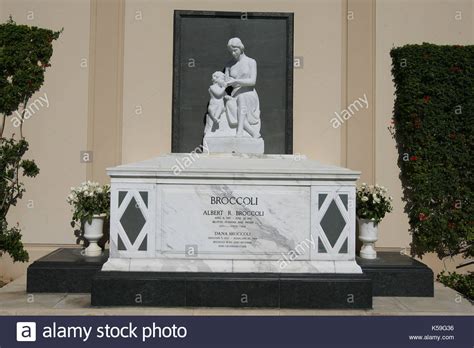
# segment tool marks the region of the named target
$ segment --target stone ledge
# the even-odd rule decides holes
[[[91,291],[92,277],[101,269],[103,264],[107,261],[109,254],[107,249],[102,256],[96,257],[85,257],[80,254],[82,249],[78,248],[59,248],[34,262],[28,267],[27,274],[27,292],[32,293],[48,292],[87,293]]]
[[[357,256],[357,262],[361,267],[364,273],[373,280],[373,296],[379,296],[417,297],[434,297],[434,280],[433,271],[426,265],[408,256],[395,252],[377,252],[377,259],[371,260],[363,259]]]

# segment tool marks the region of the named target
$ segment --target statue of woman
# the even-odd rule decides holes
[[[225,67],[225,79],[227,87],[231,86],[233,88],[230,96],[226,96],[226,110],[228,121],[231,126],[237,126],[236,136],[240,137],[245,135],[244,130],[253,138],[261,138],[260,131],[261,124],[260,115],[259,98],[255,88],[257,77],[257,62],[244,54],[245,47],[239,38],[233,38],[228,41],[228,49],[231,53],[234,59]]]

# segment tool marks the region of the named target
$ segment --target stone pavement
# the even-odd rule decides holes
[[[26,294],[26,275],[0,288],[0,315],[133,315],[250,315],[267,315],[276,316],[283,315],[336,316],[405,315],[474,315],[474,305],[455,291],[435,281],[435,296],[431,298],[409,297],[373,297],[373,310],[324,310],[310,309],[306,310],[298,309],[260,309],[244,308],[240,309],[228,308],[170,308],[148,307],[90,307],[90,294],[44,293]]]

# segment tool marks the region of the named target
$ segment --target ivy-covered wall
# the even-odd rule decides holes
[[[474,118],[474,46],[443,46],[424,43],[420,45],[408,45],[391,50],[393,79],[396,89],[396,99],[394,107],[392,133],[395,137],[399,154],[398,160],[405,204],[405,211],[408,215],[412,240],[411,250],[413,255],[421,256],[428,252],[436,252],[441,257],[462,253],[466,256],[474,256],[474,223],[473,194],[474,182],[473,178]]]

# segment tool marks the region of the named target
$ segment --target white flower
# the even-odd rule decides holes
[[[380,202],[380,199],[377,194],[373,193],[375,194],[372,194],[372,197],[375,202],[378,203]]]
[[[361,201],[366,202],[368,201],[368,197],[367,196],[363,196],[361,199]]]

